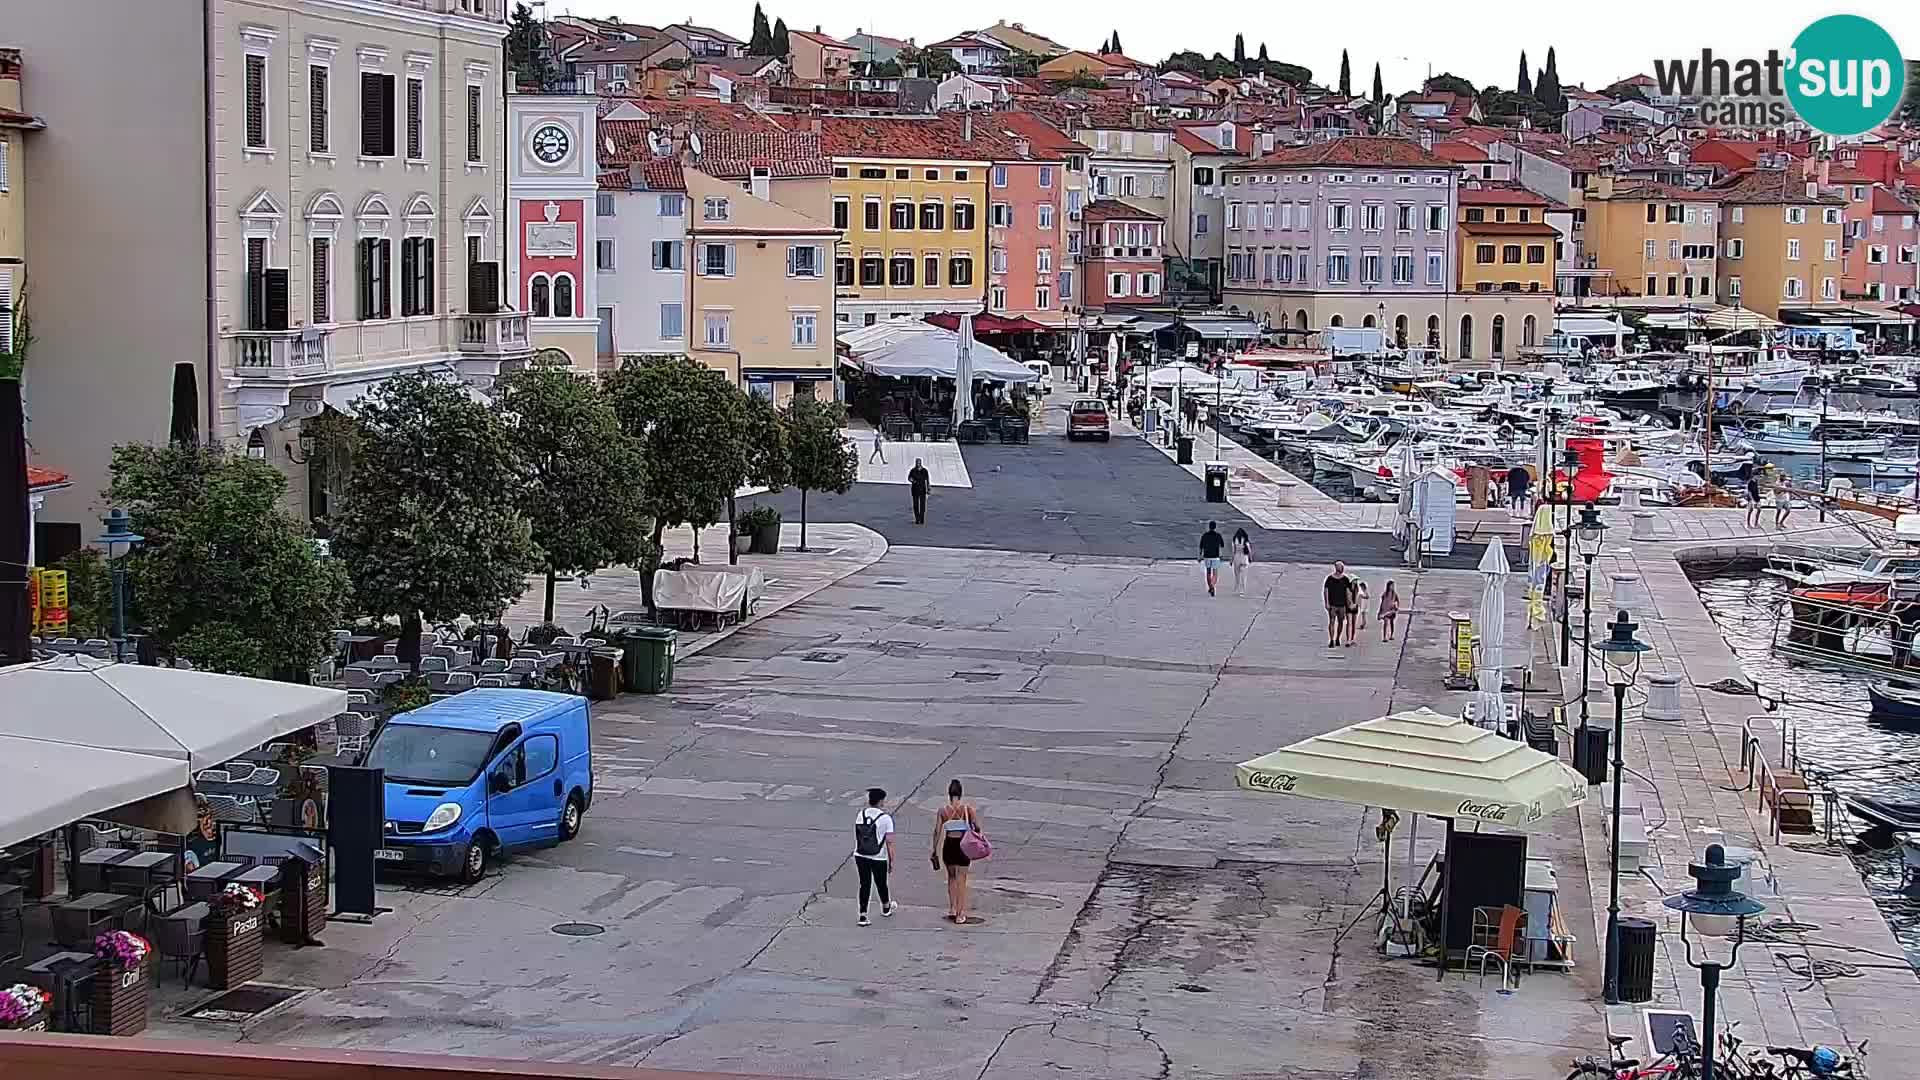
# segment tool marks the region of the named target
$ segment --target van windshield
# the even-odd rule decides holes
[[[464,787],[473,781],[485,766],[494,740],[492,733],[396,723],[390,723],[385,726],[368,754],[365,766],[384,769],[386,781],[440,787]]]

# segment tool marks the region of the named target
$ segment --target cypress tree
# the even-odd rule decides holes
[[[1563,107],[1563,99],[1554,48],[1550,46],[1545,66],[1535,87],[1535,97],[1542,105],[1555,112],[1561,111]]]
[[[1385,100],[1380,64],[1376,62],[1373,75],[1372,94],[1372,101],[1377,105],[1383,104]]]
[[[783,18],[776,20],[771,33],[771,55],[784,58],[790,54],[790,43],[788,30]]]
[[[1243,34],[1236,33],[1234,40],[1233,60],[1236,66],[1244,73],[1246,65],[1246,54]]]
[[[1343,49],[1338,84],[1338,93],[1344,97],[1352,97],[1351,85],[1350,64],[1347,50]]]
[[[1520,52],[1518,75],[1516,87],[1518,93],[1523,96],[1532,97],[1534,93],[1533,83],[1529,69],[1525,49]]]
[[[1112,34],[1110,52],[1114,54],[1122,54],[1122,46],[1116,29]]]
[[[760,56],[771,55],[772,46],[772,36],[768,21],[761,6],[756,2],[752,22],[752,27],[748,49],[749,55]]]

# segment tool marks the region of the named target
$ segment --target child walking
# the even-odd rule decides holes
[[[1400,601],[1394,582],[1389,580],[1385,585],[1378,609],[1377,616],[1381,631],[1381,641],[1391,641],[1395,634],[1395,624],[1400,608]]]

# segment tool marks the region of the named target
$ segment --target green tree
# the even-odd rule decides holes
[[[1534,87],[1534,96],[1552,113],[1564,112],[1564,101],[1557,69],[1555,49],[1550,46],[1545,66]]]
[[[1243,34],[1236,33],[1234,40],[1233,60],[1237,68],[1244,70],[1247,59]]]
[[[1471,82],[1452,74],[1444,72],[1427,79],[1423,85],[1423,93],[1452,93],[1470,97],[1476,97],[1478,92]]]
[[[943,78],[960,70],[960,64],[948,50],[923,50],[908,47],[901,49],[896,58],[902,68],[917,68],[920,77],[933,78]]]
[[[807,494],[811,489],[844,494],[858,478],[858,455],[843,435],[845,412],[840,404],[819,402],[811,398],[796,398],[787,407],[785,415],[790,461],[790,481],[800,492],[800,551],[807,551]]]
[[[1264,73],[1270,62],[1266,44],[1262,43],[1259,47],[1257,58],[1258,67],[1260,71]]]
[[[514,71],[518,84],[545,88],[556,78],[556,72],[544,27],[525,3],[518,3],[513,11],[507,42],[509,62]]]
[[[1055,85],[1065,88],[1106,89],[1108,84],[1103,80],[1083,70],[1076,72],[1066,79],[1056,81]]]
[[[1109,44],[1108,52],[1112,54],[1122,54],[1123,50],[1117,29],[1113,31]]]
[[[748,54],[754,56],[766,56],[773,55],[773,40],[771,28],[760,4],[756,3],[752,20],[752,26],[748,48]]]
[[[657,561],[665,530],[684,523],[697,528],[719,521],[729,498],[744,483],[750,469],[744,435],[746,423],[745,396],[719,373],[683,356],[630,362],[605,376],[604,387],[624,430],[639,441],[646,464],[641,502],[654,521],[647,558]],[[652,566],[643,563],[643,598],[652,606]]]
[[[564,369],[528,367],[509,374],[495,383],[495,404],[521,475],[522,508],[545,571],[544,622],[553,623],[556,582],[560,576],[584,577],[606,566],[639,562],[650,525],[640,498],[645,466],[637,444],[622,430],[617,414],[597,384]]]
[[[1523,49],[1519,54],[1517,85],[1517,92],[1523,95],[1532,96],[1534,92],[1532,79],[1525,50]]]
[[[281,508],[288,489],[285,477],[270,463],[198,445],[153,446],[130,444],[114,448],[106,501],[127,509],[144,542],[127,558],[136,618],[162,655],[184,657],[202,669],[298,682],[332,650],[332,632],[344,618],[350,585],[342,565],[317,553],[306,525]]]
[[[783,18],[776,20],[771,33],[771,55],[782,58],[790,56],[790,41],[789,32]]]
[[[1347,51],[1343,48],[1338,83],[1338,94],[1343,97],[1352,97],[1350,65]]]
[[[352,476],[332,522],[331,548],[347,567],[359,606],[366,615],[398,617],[401,629],[398,653],[417,674],[422,621],[444,622],[464,615],[493,621],[525,590],[526,576],[540,566],[522,506],[521,479],[505,424],[491,408],[475,401],[457,378],[414,373],[390,379],[359,400]]]
[[[1384,90],[1380,64],[1376,62],[1373,77],[1371,100],[1376,107],[1383,105],[1386,99]]]
[[[80,638],[106,638],[112,635],[112,598],[110,573],[103,552],[93,548],[79,548],[58,562],[54,567],[68,573],[69,613],[68,635]]]
[[[1909,126],[1920,125],[1920,60],[1908,60],[1907,85],[1908,91],[1899,111],[1896,115],[1900,122]],[[1635,96],[1645,98],[1635,87]]]
[[[1036,77],[1042,59],[1035,54],[1016,49],[1011,51],[1005,66],[1005,74],[1014,77]]]

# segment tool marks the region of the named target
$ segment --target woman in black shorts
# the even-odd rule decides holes
[[[985,921],[968,916],[968,881],[970,860],[961,849],[961,839],[970,832],[979,828],[977,811],[971,803],[962,798],[962,785],[957,778],[950,782],[948,790],[949,802],[937,811],[933,834],[932,865],[937,870],[945,866],[948,879],[949,910],[943,918],[957,924]]]

